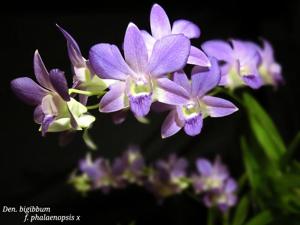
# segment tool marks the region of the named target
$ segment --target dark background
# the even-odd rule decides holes
[[[71,172],[76,168],[78,160],[86,154],[87,150],[79,133],[74,142],[64,148],[58,147],[58,134],[50,134],[43,139],[32,119],[33,108],[24,104],[17,99],[10,90],[9,83],[12,79],[22,76],[28,76],[34,79],[32,61],[34,50],[38,49],[48,69],[57,68],[64,70],[71,81],[70,69],[65,40],[55,26],[55,22],[70,32],[80,45],[83,55],[87,57],[89,48],[94,44],[102,42],[115,43],[120,46],[129,20],[135,23],[141,28],[149,28],[149,13],[153,3],[149,1],[133,1],[97,3],[79,1],[66,4],[51,1],[22,5],[18,3],[7,8],[1,8],[1,43],[0,54],[1,58],[0,93],[1,105],[0,194],[0,205],[13,206],[50,206],[53,214],[67,215],[71,213],[80,215],[84,224],[128,224],[135,220],[139,224],[200,224],[205,221],[206,213],[201,204],[186,196],[178,196],[169,199],[159,206],[153,196],[142,189],[134,187],[120,191],[114,191],[109,195],[104,195],[98,192],[92,193],[85,198],[78,194],[66,182]],[[186,1],[158,1],[166,10],[171,20],[186,18],[198,24],[202,32],[200,39],[192,42],[198,47],[205,40],[217,38],[241,38],[257,41],[259,37],[266,37],[274,46],[277,60],[282,64],[286,85],[275,92],[271,87],[265,87],[258,91],[252,91],[270,114],[281,131],[285,141],[289,143],[300,127],[299,115],[300,51],[300,1],[273,1],[269,3],[262,1],[236,1],[210,2],[202,1],[194,2]],[[197,156],[205,156],[213,159],[218,152],[228,165],[236,179],[242,171],[239,144],[239,138],[242,133],[244,119],[241,111],[229,117],[214,119],[206,119],[201,135],[192,138],[180,133],[166,140],[160,139],[160,126],[166,114],[150,114],[151,125],[140,124],[130,116],[124,124],[117,126],[112,123],[110,115],[100,114],[95,110],[97,120],[91,134],[99,146],[99,151],[94,155],[100,155],[111,159],[120,154],[130,144],[140,145],[149,163],[174,151],[192,161]],[[0,213],[0,224],[21,224],[24,215]]]

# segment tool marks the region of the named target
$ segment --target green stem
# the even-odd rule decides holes
[[[215,217],[214,209],[213,208],[209,208],[208,210],[207,225],[215,225],[214,222],[214,218],[215,220],[214,215]]]
[[[223,225],[229,225],[229,213],[227,212],[223,214]]]
[[[75,89],[71,88],[70,90],[69,88],[69,94],[74,94],[72,93],[80,94],[84,95],[89,96],[95,95],[95,93],[89,91],[85,91],[77,89]]]
[[[95,104],[95,105],[86,106],[86,107],[88,110],[97,109],[99,108],[99,104]]]

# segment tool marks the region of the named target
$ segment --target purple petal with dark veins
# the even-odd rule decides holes
[[[210,96],[204,96],[202,99],[202,100],[206,106],[206,109],[211,117],[221,117],[229,115],[237,111],[238,109],[234,104],[227,100],[221,98]]]
[[[201,47],[208,56],[214,57],[220,60],[227,62],[232,62],[233,58],[233,51],[231,47],[227,42],[220,40],[213,40],[205,42],[201,45]]]
[[[99,104],[99,108],[100,112],[105,112],[105,113],[118,111],[124,108],[128,107],[128,101],[126,100],[127,96],[125,96],[125,83],[123,82],[119,82],[110,86],[110,90],[103,96]]]
[[[43,119],[41,128],[42,132],[42,136],[45,136],[46,132],[47,132],[49,127],[54,120],[55,120],[55,116],[53,115],[45,115],[44,119]]]
[[[201,159],[197,159],[196,163],[197,169],[200,174],[204,176],[210,176],[212,174],[213,168],[211,162],[205,159],[203,159],[199,158]]]
[[[195,38],[199,38],[201,33],[200,30],[200,28],[195,24],[187,20],[181,19],[180,20],[176,20],[173,24],[172,29],[172,34],[183,34],[190,39]]]
[[[163,8],[159,5],[158,4],[154,4],[152,7],[150,15],[150,20],[151,32],[154,38],[159,39],[170,34],[171,34],[171,27],[169,19],[166,13]]]
[[[62,33],[66,39],[67,41],[67,48],[69,57],[73,66],[78,67],[85,67],[85,62],[82,56],[80,49],[78,45],[72,36],[66,31],[58,25],[56,23],[56,25]]]
[[[31,79],[27,77],[20,77],[22,78],[17,78],[11,81],[11,87],[13,91],[19,99],[28,104],[34,106],[39,105],[42,101],[43,97],[47,95],[49,92],[45,89],[40,86],[35,82]]]
[[[136,115],[134,116],[141,117],[145,116],[149,113],[152,102],[152,94],[148,93],[150,94],[144,94],[136,96],[130,95],[128,96],[129,100],[130,107],[131,111]]]
[[[149,62],[148,69],[152,76],[160,77],[172,72],[182,69],[186,64],[190,50],[190,40],[183,35],[179,34],[180,35],[170,35],[162,38],[155,42]]]
[[[148,54],[144,39],[140,31],[136,25],[130,22],[127,28],[124,40],[124,53],[126,61],[137,74],[141,74],[146,71],[147,66],[148,62]]]
[[[158,101],[166,104],[175,105],[180,105],[185,104],[188,102],[189,98],[189,94],[184,88],[172,81],[166,78],[161,78],[157,79],[157,86],[155,89],[155,94]]]
[[[35,76],[39,84],[45,88],[50,89],[48,90],[53,90],[53,89],[52,85],[50,81],[49,74],[46,68],[38,51],[39,50],[36,50],[34,56],[34,60],[33,65],[34,63],[34,70]]]
[[[203,119],[201,114],[199,114],[195,116],[187,119],[185,121],[184,129],[185,133],[191,136],[195,136],[199,134],[200,134],[203,124]]]
[[[192,95],[195,96],[201,96],[205,95],[205,94],[216,86],[217,86],[220,81],[221,78],[220,73],[220,69],[217,62],[216,58],[211,58],[211,66],[208,71],[202,73],[203,69],[204,68],[198,67],[194,67],[192,73]]]
[[[203,52],[199,49],[193,46],[191,46],[190,53],[187,62],[188,64],[195,65],[203,67],[210,67],[211,65],[211,64],[208,58],[205,54],[204,52]]]
[[[179,124],[181,123],[176,118],[176,110],[172,110],[168,115],[164,121],[161,128],[161,134],[162,138],[166,138],[171,136],[175,134],[183,127],[183,123]]]
[[[175,83],[176,83],[182,87],[188,92],[186,93],[191,93],[191,85],[189,80],[186,74],[182,69],[181,71],[175,72],[174,75],[173,79]]]
[[[94,71],[100,78],[109,79],[124,80],[130,75],[134,74],[134,73],[129,67],[124,60],[117,46],[103,43],[104,44],[99,44],[95,45],[90,49],[89,54],[89,61]]]
[[[243,76],[242,77],[243,81],[250,87],[254,89],[256,89],[260,88],[263,84],[263,82],[260,76],[256,75],[245,75]]]
[[[52,84],[52,85],[56,91],[65,101],[69,101],[70,99],[70,97],[68,91],[68,86],[67,81],[65,77],[64,72],[58,69],[52,69],[49,74],[50,80]]]
[[[41,124],[43,120],[44,116],[44,113],[43,113],[41,105],[39,105],[35,108],[34,113],[34,120],[37,124]]]

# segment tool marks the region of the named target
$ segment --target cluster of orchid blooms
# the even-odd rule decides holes
[[[165,160],[158,160],[152,165],[147,166],[143,157],[138,149],[131,147],[119,157],[115,158],[111,164],[109,160],[102,158],[97,158],[93,161],[90,155],[80,161],[79,166],[80,173],[71,177],[71,182],[77,190],[84,193],[88,191],[96,190],[100,190],[104,193],[108,193],[112,189],[122,189],[133,184],[144,187],[156,196],[158,200],[187,191],[193,190],[193,194],[198,194],[202,196],[203,203],[207,207],[218,207],[221,212],[226,212],[231,207],[235,205],[237,201],[236,191],[237,185],[235,181],[230,175],[225,165],[224,166],[218,156],[213,163],[206,159],[200,158],[196,160],[196,172],[188,173],[188,161],[184,158],[172,154]]]
[[[200,49],[192,45],[189,39],[200,38],[200,30],[198,26],[188,20],[176,20],[171,27],[168,16],[161,6],[154,4],[151,10],[150,17],[151,33],[139,29],[134,23],[129,23],[125,35],[122,55],[117,46],[105,43],[96,44],[90,49],[88,61],[82,56],[79,46],[70,34],[58,26],[67,41],[68,54],[72,65],[73,81],[71,88],[69,88],[63,71],[57,69],[47,70],[38,52],[34,53],[34,73],[39,84],[27,77],[17,78],[11,82],[11,86],[16,95],[26,103],[35,106],[34,115],[34,121],[41,125],[40,130],[44,136],[47,132],[64,132],[89,129],[96,118],[87,111],[92,107],[87,106],[88,98],[92,96],[102,97],[98,105],[100,112],[113,114],[114,122],[119,123],[124,121],[128,108],[132,111],[135,117],[142,120],[151,110],[170,111],[162,125],[161,136],[165,138],[173,135],[183,128],[186,134],[194,136],[201,132],[203,119],[207,117],[221,117],[229,115],[238,110],[234,104],[227,100],[213,96],[211,91],[220,86],[231,89],[243,86],[248,86],[255,89],[267,84],[275,86],[283,82],[280,65],[274,59],[272,47],[267,41],[263,40],[263,47],[249,41],[233,40],[228,41],[213,40],[203,43]],[[193,65],[190,75],[185,74],[186,65]]]

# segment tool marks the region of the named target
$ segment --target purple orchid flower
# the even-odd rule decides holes
[[[272,46],[267,40],[263,40],[263,48],[258,47],[257,45],[261,58],[261,63],[259,67],[259,72],[265,84],[273,85],[275,87],[279,87],[277,86],[284,83],[284,79],[283,79],[281,70],[281,65],[275,61],[274,54]]]
[[[102,93],[102,91],[106,89],[109,85],[114,82],[110,80],[104,80],[106,81],[101,80],[98,76],[96,76],[91,67],[89,61],[84,58],[78,45],[74,38],[65,30],[58,25],[56,25],[61,32],[64,36],[67,42],[67,49],[70,60],[72,65],[72,69],[74,74],[74,79],[73,88],[92,92],[96,95],[98,93]],[[79,94],[79,99],[82,104],[86,105],[88,98],[89,97],[85,95]]]
[[[252,43],[236,40],[231,40],[231,45],[225,41],[217,40],[212,40],[206,42],[202,44],[202,48],[208,56],[212,56],[216,58],[221,62],[225,63],[221,68],[221,75],[220,85],[228,87],[232,89],[242,86],[246,85],[254,89],[257,89],[261,87],[263,83],[258,71],[258,66],[260,61],[260,57],[259,53]]]
[[[124,40],[124,51],[125,61],[116,46],[104,43],[95,45],[90,49],[89,58],[91,65],[96,74],[104,79],[113,79],[117,82],[110,86],[110,90],[104,95],[100,102],[100,111],[108,113],[118,111],[125,108],[130,107],[131,111],[138,117],[146,116],[150,110],[151,103],[157,100],[164,103],[171,104],[179,104],[185,101],[186,97],[184,89],[165,76],[184,67],[186,63],[190,49],[190,40],[183,35],[179,34],[166,36],[155,43],[151,56],[149,58],[146,47],[145,42],[140,31],[136,25],[130,23],[127,28]]]
[[[144,159],[137,147],[133,146],[128,149],[130,150],[125,151],[121,157],[115,159],[114,164],[113,162],[112,170],[114,175],[121,185],[118,186],[124,186],[127,182],[131,183],[135,183],[139,185],[142,185],[144,177],[144,173],[145,165]]]
[[[34,113],[34,121],[39,124],[41,124],[41,129],[43,137],[48,130],[50,126],[56,119],[61,117],[67,114],[66,118],[67,117],[71,118],[71,122],[70,124],[73,128],[77,128],[77,123],[69,109],[66,103],[71,100],[68,91],[67,82],[65,78],[64,73],[58,69],[52,69],[49,74],[45,67],[43,62],[37,50],[34,55],[34,70],[36,78],[39,84],[27,77],[23,77],[14,79],[11,83],[11,87],[15,94],[23,101],[28,104],[36,107]],[[61,127],[61,129],[69,129],[72,127]]]
[[[222,189],[226,180],[229,178],[229,173],[225,165],[222,164],[220,159],[221,158],[217,157],[214,162],[213,165],[210,161],[201,158],[196,160],[196,166],[199,173],[199,175],[195,175],[193,178],[193,183],[194,189],[196,193],[201,193],[209,191],[216,192]]]
[[[152,176],[150,176],[147,186],[150,191],[154,193],[158,197],[167,197],[171,195],[176,194],[181,192],[188,187],[188,183],[186,180],[188,163],[186,159],[182,158],[178,158],[175,154],[171,154],[167,160],[160,160],[156,162]]]
[[[166,13],[162,7],[158,4],[154,4],[151,10],[150,17],[150,23],[152,36],[146,31],[142,31],[142,32],[146,45],[149,54],[150,56],[156,41],[164,37],[168,36],[172,34],[184,34],[187,38],[191,39],[195,38],[199,38],[201,33],[199,27],[195,24],[187,20],[182,19],[174,21],[173,26],[171,26],[169,19]],[[189,64],[196,65],[204,67],[209,67],[210,63],[206,55],[199,49],[193,46],[191,46],[190,52],[187,63]]]
[[[107,193],[114,184],[112,173],[109,161],[105,159],[101,158],[97,158],[93,162],[89,154],[85,159],[80,160],[79,164],[79,168],[81,172],[86,174],[89,178],[91,180],[93,189],[98,189],[96,188],[102,189],[103,192]]]
[[[211,208],[209,207],[217,206],[222,213],[225,213],[229,208],[234,206],[237,202],[237,194],[236,196],[237,185],[236,181],[231,178],[226,180],[222,189],[216,192],[209,192],[204,195],[203,200],[205,206]]]
[[[176,106],[172,106],[170,112],[162,125],[161,134],[164,139],[173,135],[183,128],[186,134],[193,136],[198,135],[201,131],[204,118],[208,116],[213,117],[221,117],[230,115],[239,109],[232,103],[221,98],[206,95],[210,90],[217,86],[220,80],[220,70],[216,59],[212,58],[211,61],[212,65],[208,71],[204,71],[199,67],[195,67],[192,72],[191,83],[188,79],[187,76],[183,71],[174,73],[174,81],[186,91],[185,95],[189,96],[184,103],[179,104]]]

